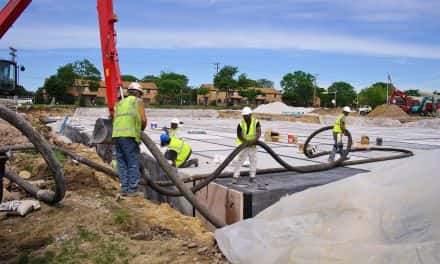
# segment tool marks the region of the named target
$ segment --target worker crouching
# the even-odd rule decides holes
[[[117,162],[117,168],[121,183],[121,188],[122,196],[138,196],[142,194],[137,192],[140,175],[139,164],[140,148],[139,148],[141,132],[145,129],[147,121],[142,98],[143,91],[139,83],[133,82],[128,86],[128,96],[117,103],[115,107],[115,112],[113,122],[113,128],[112,137],[114,142]]]
[[[236,141],[237,145],[241,145],[242,143],[249,142],[253,144],[257,142],[261,135],[261,127],[259,121],[255,118],[252,117],[252,110],[248,107],[244,107],[242,111],[243,121],[242,119],[237,127],[237,139]],[[256,144],[245,148],[241,151],[235,164],[232,182],[234,184],[238,183],[240,172],[240,168],[246,159],[249,158],[250,166],[250,182],[255,182],[256,177],[256,173],[257,153]]]
[[[188,143],[182,140],[175,137],[171,137],[167,134],[162,134],[160,137],[161,145],[162,147],[166,146],[168,147],[165,153],[165,158],[171,161],[173,166],[177,168],[186,168],[192,166],[198,167],[198,159],[189,159],[192,153],[192,149]]]
[[[338,153],[342,156],[344,156],[343,143],[343,135],[347,135],[346,128],[346,123],[347,125],[346,119],[349,114],[351,111],[350,107],[346,106],[343,109],[343,113],[338,116],[333,127],[333,134],[334,144],[332,152],[330,154],[329,158],[329,162],[333,162],[335,158],[336,153]],[[348,159],[348,157],[345,158]]]

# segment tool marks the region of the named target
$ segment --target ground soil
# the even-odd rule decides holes
[[[368,114],[368,117],[381,117],[397,119],[404,119],[409,117],[409,115],[403,111],[400,107],[397,106],[392,104],[388,105],[387,104],[383,104],[383,105],[378,106],[372,111]]]
[[[183,215],[166,204],[157,204],[142,198],[127,198],[123,200],[117,199],[119,192],[119,183],[113,178],[77,163],[58,153],[56,156],[64,168],[68,190],[65,199],[55,206],[42,205],[40,210],[23,217],[0,215],[0,262],[5,263],[228,263],[215,244],[213,232],[208,232],[200,219]],[[30,182],[43,182],[42,186],[52,187],[51,176],[43,159],[34,151],[23,153],[15,153],[8,164],[8,168],[17,173],[26,170],[31,172]],[[49,110],[27,111],[27,117],[39,129],[43,129],[51,142],[61,144],[66,148],[93,161],[103,164],[93,149],[79,144],[64,144],[53,138],[53,132],[47,131],[39,121],[39,115],[59,115],[60,112],[53,113]],[[24,198],[26,194],[17,186],[5,180],[8,195]],[[4,122],[2,130],[17,133]],[[0,143],[10,145],[10,141]],[[19,134],[15,134],[16,138],[21,138]]]

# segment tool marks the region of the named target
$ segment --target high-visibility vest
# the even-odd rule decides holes
[[[115,112],[113,122],[113,127],[112,138],[125,137],[131,137],[135,139],[137,143],[140,143],[141,123],[141,115],[139,110],[139,106],[142,100],[134,96],[129,96],[117,103],[115,107]]]
[[[191,148],[190,145],[182,140],[175,138],[170,138],[170,141],[168,146],[168,150],[170,151],[174,151],[177,153],[177,157],[175,161],[176,165],[177,169],[178,168],[184,163],[191,152]]]
[[[256,138],[257,128],[256,128],[258,121],[259,123],[258,119],[252,117],[251,119],[251,123],[249,127],[249,131],[247,131],[247,124],[245,120],[241,120],[239,124],[241,128],[242,137],[246,140],[255,140]],[[241,145],[243,142],[237,137],[236,143],[237,145]]]
[[[345,116],[346,115],[342,114],[338,116],[333,127],[333,132],[337,133],[341,133],[342,131],[341,125],[341,121]]]
[[[174,138],[180,138],[180,129],[178,128],[174,129],[169,129],[168,134],[170,138],[176,137]]]

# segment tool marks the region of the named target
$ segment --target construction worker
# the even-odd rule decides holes
[[[342,136],[347,134],[346,129],[346,119],[349,114],[351,111],[350,107],[346,106],[345,106],[342,113],[337,118],[333,127],[333,134],[334,144],[333,149],[330,155],[328,161],[333,162],[335,158],[336,153],[338,153],[342,156],[344,154]]]
[[[261,135],[261,127],[259,121],[255,118],[252,117],[252,110],[248,107],[244,107],[242,111],[243,121],[242,119],[237,127],[237,138],[236,142],[238,146],[245,142],[249,142],[256,143]],[[242,150],[239,155],[236,163],[235,164],[232,182],[234,184],[238,183],[240,172],[240,167],[248,157],[249,158],[250,164],[250,182],[255,182],[256,176],[256,171],[257,151],[256,146],[251,146]]]
[[[128,96],[123,99],[116,104],[113,125],[112,137],[114,141],[115,147],[118,173],[120,177],[122,196],[136,196],[140,195],[137,190],[140,177],[139,162],[140,150],[139,148],[141,131],[145,129],[147,121],[143,101],[142,99],[143,91],[140,84],[136,82],[132,82],[128,87]]]
[[[168,146],[167,150],[165,153],[165,157],[172,162],[172,166],[179,168],[186,168],[195,165],[195,167],[198,167],[198,159],[189,159],[192,153],[192,149],[188,143],[182,140],[175,137],[171,137],[167,134],[160,135],[161,147]]]
[[[173,118],[171,121],[170,126],[171,128],[167,131],[168,135],[172,138],[174,137],[180,139],[181,139],[180,134],[179,121],[177,118]]]

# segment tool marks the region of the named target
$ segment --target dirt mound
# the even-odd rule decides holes
[[[371,112],[368,115],[368,117],[381,117],[398,119],[403,118],[409,118],[408,114],[404,112],[401,108],[397,106],[392,104],[388,105],[384,104],[377,107]]]
[[[1,119],[0,120],[0,144],[1,146],[6,145],[17,145],[29,143],[27,139],[22,133],[5,121]]]
[[[337,115],[341,113],[342,113],[342,108],[318,108],[314,110],[311,112],[317,114],[322,115]]]

